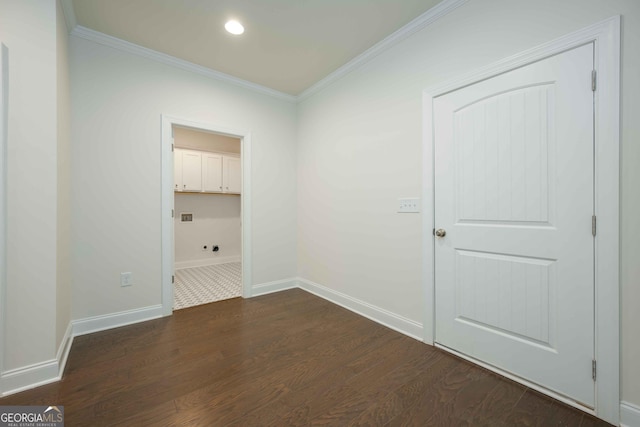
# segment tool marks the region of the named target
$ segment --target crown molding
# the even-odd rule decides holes
[[[313,85],[297,96],[298,102],[303,101],[371,60],[375,57],[438,20],[444,16],[468,2],[470,0],[444,0],[387,37],[330,74]]]
[[[202,66],[147,48],[126,41],[76,24],[77,23],[72,0],[60,0],[70,35],[110,47],[211,78],[248,89],[263,94],[294,103],[303,101],[365,64],[375,57],[438,20],[444,16],[468,2],[470,0],[445,0],[413,20],[407,24],[313,85],[297,96],[282,92],[257,84]]]
[[[74,8],[73,4],[73,0],[60,0],[60,2],[63,12],[68,31],[70,33],[76,28],[77,22]]]
[[[123,40],[76,24],[70,35],[87,40],[123,51],[191,72],[207,77],[245,88],[256,92],[290,102],[296,102],[297,98],[296,96],[288,94],[237,78],[221,72],[202,66],[150,49]]]

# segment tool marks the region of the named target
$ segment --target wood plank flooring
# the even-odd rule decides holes
[[[170,317],[78,337],[74,341],[62,381],[0,399],[0,405],[65,405],[66,426],[295,426],[299,425],[382,426],[609,426],[604,422],[451,355],[393,331],[301,290],[292,290],[246,300],[238,298],[177,311]]]

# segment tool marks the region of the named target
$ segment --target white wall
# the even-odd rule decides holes
[[[640,177],[640,120],[640,87],[637,79],[640,65],[640,4],[637,0],[567,0],[560,2],[553,0],[475,0],[414,35],[300,104],[298,112],[298,276],[421,323],[424,307],[421,286],[420,232],[421,226],[419,215],[396,214],[397,198],[421,195],[422,90],[475,68],[483,66],[617,14],[623,15],[622,104],[622,334],[622,395],[624,400],[640,405],[640,344],[635,327],[640,321],[640,264],[636,260],[640,247],[640,193],[636,190]]]
[[[61,346],[63,338],[71,319],[71,265],[70,261],[71,243],[70,239],[71,227],[70,221],[71,211],[70,198],[71,184],[70,175],[71,171],[70,158],[70,95],[68,43],[68,31],[61,5],[59,0],[57,0],[57,46],[57,186],[57,274],[56,281],[57,285],[56,302],[56,346]]]
[[[7,228],[7,276],[4,357],[3,373],[54,359],[56,350],[57,207],[57,159],[56,2],[44,2],[36,0],[0,0],[0,39],[9,49],[9,80]]]
[[[184,267],[191,263],[196,262],[200,265],[213,264],[233,257],[238,262],[241,257],[241,215],[241,200],[240,195],[175,193],[174,243],[175,247],[175,259],[176,267]],[[193,213],[193,222],[181,222],[180,213]],[[219,245],[219,252],[212,252],[213,245]],[[206,245],[207,251],[201,250]]]
[[[295,105],[290,103],[72,36],[71,40],[72,128],[72,226],[73,319],[78,319],[160,304],[161,300],[161,133],[161,114],[202,122],[214,123],[230,128],[250,130],[252,139],[253,281],[257,284],[296,276],[296,220]],[[123,288],[119,286],[119,272],[133,271],[134,286]]]

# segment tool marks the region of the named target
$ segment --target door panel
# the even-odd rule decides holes
[[[548,123],[549,107],[553,102],[553,85],[548,84],[513,90],[488,98],[454,113],[454,133],[458,136],[456,153],[459,169],[457,199],[457,217],[459,221],[485,221],[546,223],[548,219],[548,188],[547,175]]]
[[[554,261],[473,251],[455,250],[455,261],[457,269],[455,286],[456,302],[456,318],[466,322],[485,327],[504,334],[551,347],[552,335],[549,326],[550,305],[554,304],[554,291],[549,289],[550,282],[549,278],[553,276]]]
[[[591,89],[591,71],[593,67],[593,45],[589,44],[446,94],[434,100],[435,150],[435,226],[446,230],[446,235],[435,242],[436,342],[562,394],[588,406],[594,407],[594,385],[591,374],[594,344],[594,252],[591,219],[593,211],[593,93]]]

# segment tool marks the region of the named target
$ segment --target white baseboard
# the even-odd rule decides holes
[[[157,318],[162,317],[162,305],[158,305],[150,307],[72,321],[68,326],[58,349],[55,359],[2,372],[0,376],[0,397],[16,393],[58,381],[62,378],[74,337],[85,334],[127,325]]]
[[[298,280],[295,278],[286,279],[277,281],[268,282],[256,285],[253,285],[251,295],[252,297],[264,295],[285,290],[296,288],[298,287]]]
[[[622,401],[620,407],[620,425],[623,427],[640,427],[640,407],[635,405],[628,402]]]
[[[132,324],[162,317],[162,305],[156,305],[147,307],[115,313],[104,315],[91,317],[72,321],[72,328],[73,336],[77,336],[100,331]]]
[[[5,396],[23,391],[54,382],[58,381],[62,378],[73,339],[71,323],[69,323],[61,342],[55,359],[11,370],[3,372],[0,377],[0,382],[2,385],[0,396]]]
[[[57,360],[53,359],[47,361],[7,371],[2,373],[2,387],[3,389],[2,396],[4,396],[16,393],[43,385],[51,383],[59,380],[59,364]]]
[[[70,321],[66,330],[58,350],[56,358],[58,362],[59,368],[58,378],[62,378],[64,371],[72,345],[74,336],[73,335],[73,327]]]
[[[175,262],[175,269],[177,270],[187,268],[200,267],[235,262],[241,262],[241,256],[239,255],[237,256],[231,256],[223,257],[209,258],[197,260],[191,260],[187,261]]]
[[[423,333],[423,328],[421,324],[381,308],[318,284],[303,278],[298,278],[299,287],[307,291],[356,313],[410,337],[422,341]]]

